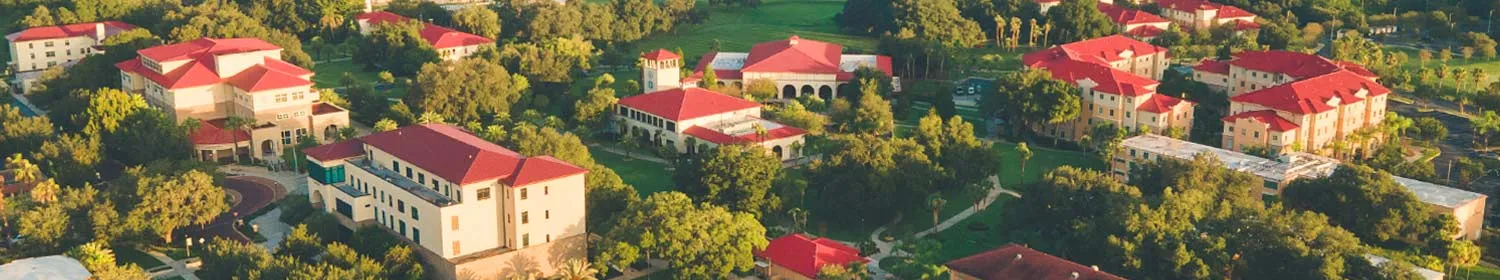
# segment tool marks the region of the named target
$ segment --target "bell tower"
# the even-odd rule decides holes
[[[680,68],[682,64],[681,56],[672,52],[662,49],[646,53],[641,56],[642,77],[641,80],[643,93],[649,93],[664,90],[681,88],[681,82]]]

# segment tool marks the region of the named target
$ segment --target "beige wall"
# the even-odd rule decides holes
[[[812,279],[778,264],[772,263],[767,271],[767,275],[770,280],[810,280]]]
[[[1206,84],[1219,90],[1228,90],[1230,82],[1228,76],[1229,75],[1200,71],[1194,71],[1194,78],[1195,80]]]
[[[950,274],[950,280],[982,280],[978,278],[973,276],[972,276],[959,272],[955,272],[950,270],[949,276]]]
[[[1478,240],[1483,232],[1484,217],[1484,212],[1486,204],[1486,197],[1482,197],[1452,209],[1445,208],[1440,206],[1432,205],[1432,209],[1436,212],[1441,213],[1448,213],[1453,215],[1459,224],[1460,231],[1455,238],[1460,238],[1468,240]]]
[[[1269,125],[1246,118],[1242,118],[1230,123],[1225,123],[1223,134],[1222,148],[1229,150],[1243,152],[1250,147],[1264,147],[1274,151],[1281,151],[1286,150],[1297,141],[1297,132],[1301,129],[1293,129],[1289,131],[1281,132],[1270,130]]]
[[[10,42],[11,58],[11,63],[15,65],[15,71],[20,72],[37,71],[44,70],[49,67],[75,62],[89,55],[96,53],[93,47],[100,43],[92,37],[88,36],[79,36],[61,38],[15,42]]]
[[[461,46],[442,49],[437,50],[439,57],[443,60],[458,60],[469,56],[477,52],[482,46],[486,46],[488,44],[481,44],[477,45]]]
[[[514,275],[519,271],[527,272],[545,277],[554,275],[561,264],[569,260],[586,260],[586,236],[578,235],[552,242],[474,260],[470,260],[459,264],[439,265],[430,276],[437,279],[490,280],[507,279],[506,276]]]
[[[681,88],[681,59],[673,59],[658,61],[650,61],[642,59],[642,88],[644,93],[649,93],[663,90]]]

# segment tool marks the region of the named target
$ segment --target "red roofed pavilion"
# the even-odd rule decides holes
[[[811,238],[799,233],[785,236],[772,240],[765,250],[756,253],[756,257],[766,260],[770,263],[767,274],[774,279],[783,279],[777,277],[783,277],[797,279],[816,279],[818,271],[828,265],[838,265],[847,266],[852,263],[868,263],[868,259],[860,256],[860,250],[827,238]]]
[[[615,117],[622,132],[652,144],[671,147],[681,153],[691,153],[716,146],[741,144],[762,146],[783,161],[800,157],[800,150],[806,130],[767,120],[761,118],[761,104],[701,88],[690,87],[663,90],[624,98],[618,100]]]
[[[777,98],[786,99],[815,94],[827,101],[836,96],[838,87],[853,81],[856,71],[862,68],[869,68],[888,76],[894,75],[890,57],[882,55],[843,54],[843,45],[803,38],[793,35],[786,39],[755,44],[748,52],[710,52],[703,55],[691,74],[680,80],[684,86],[691,86],[703,82],[705,70],[712,67],[720,85],[742,87],[751,81],[762,79],[772,81],[781,91]],[[651,85],[655,78],[649,73],[644,73],[643,81]],[[665,71],[670,70],[648,67],[644,72]],[[899,78],[894,77],[893,84],[899,92]],[[650,56],[664,51],[658,51],[642,57],[648,60],[654,60]],[[661,72],[657,76],[670,77],[669,73]]]
[[[430,23],[424,22],[418,34],[438,52],[440,57],[445,60],[456,60],[472,54],[481,46],[494,44],[494,40],[473,34],[459,31]],[[362,34],[367,34],[377,29],[381,25],[391,23],[405,22],[413,19],[386,11],[375,11],[358,14],[355,18]]]
[[[957,279],[999,280],[1026,279],[1110,280],[1124,280],[1124,278],[1101,271],[1095,268],[1076,263],[1017,244],[1008,244],[988,251],[951,261],[945,264]]]

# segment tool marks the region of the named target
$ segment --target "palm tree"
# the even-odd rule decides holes
[[[793,208],[788,211],[788,214],[793,221],[794,232],[803,232],[807,219],[808,215],[807,211],[801,208]]]
[[[751,125],[757,138],[757,142],[761,142],[765,140],[766,137],[768,137],[768,131],[758,122]]]
[[[1040,31],[1040,27],[1037,23],[1035,18],[1029,20],[1028,41],[1028,46],[1032,47],[1036,47],[1036,39]]]
[[[933,221],[933,225],[936,226],[939,224],[939,215],[941,208],[948,202],[941,196],[941,192],[931,194],[928,199],[928,205],[932,212]]]
[[[1006,24],[1006,19],[1001,16],[998,15],[994,16],[995,26],[995,38],[997,47],[1001,47],[1005,46],[1003,38],[1005,38],[1004,32]]]
[[[599,272],[599,271],[587,265],[583,260],[577,259],[572,259],[563,263],[554,279],[563,280],[597,280],[596,276]]]
[[[1051,29],[1052,31],[1053,26],[1050,20],[1050,18],[1042,27],[1042,46],[1045,47],[1047,46],[1048,39]]]
[[[1025,177],[1024,174],[1026,164],[1033,155],[1033,154],[1026,142],[1022,142],[1014,149],[1019,153],[1021,157],[1020,170],[1023,178]]]
[[[1483,90],[1484,84],[1487,80],[1488,77],[1483,68],[1471,68],[1471,75],[1470,75],[1473,80],[1475,90],[1478,91]]]
[[[446,122],[443,116],[434,112],[424,112],[418,117],[418,122],[424,124],[441,124]]]
[[[233,156],[236,161],[240,160],[239,156],[241,151],[239,144],[238,132],[246,130],[256,122],[253,117],[229,116],[226,120],[224,129],[232,131],[232,138],[234,142]]]
[[[1463,68],[1451,68],[1452,73],[1451,75],[1455,82],[1455,89],[1460,92],[1463,90],[1463,86],[1470,80],[1467,77],[1467,71]]]
[[[1009,37],[1010,47],[1012,50],[1019,46],[1019,40],[1020,30],[1022,26],[1022,22],[1020,18],[1016,17],[1012,17],[1010,21],[1011,36]]]

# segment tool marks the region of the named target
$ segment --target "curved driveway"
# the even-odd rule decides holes
[[[274,201],[281,199],[286,193],[286,189],[273,180],[259,177],[247,176],[233,176],[225,179],[224,188],[239,194],[240,198],[237,203],[231,206],[230,211],[222,214],[209,224],[199,228],[191,227],[183,230],[193,237],[219,237],[245,242],[253,241],[239,232],[234,227],[234,223],[237,219],[258,211]]]

